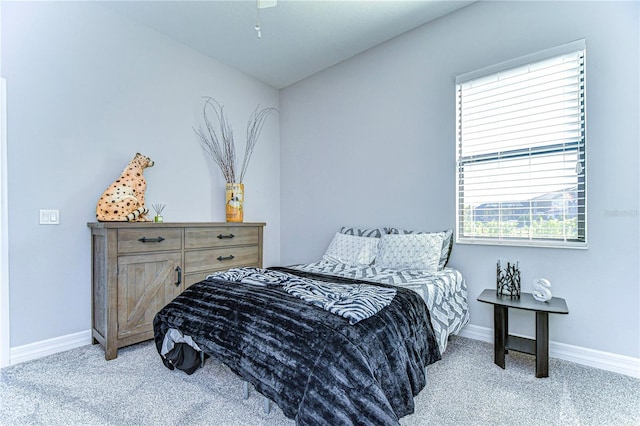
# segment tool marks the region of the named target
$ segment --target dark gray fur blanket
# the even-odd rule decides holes
[[[162,309],[154,318],[154,338],[159,354],[165,333],[172,327],[191,337],[205,353],[224,363],[237,374],[278,405],[287,417],[294,418],[299,425],[352,425],[398,425],[398,419],[414,411],[413,397],[425,386],[425,367],[441,358],[425,302],[418,294],[399,287],[392,303],[373,316],[351,326],[346,318],[328,312],[287,293],[279,286],[260,286],[214,279],[193,285]],[[363,282],[274,267],[281,271],[318,280],[338,282]]]

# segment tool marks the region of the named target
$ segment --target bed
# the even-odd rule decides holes
[[[215,274],[190,287],[160,311],[154,319],[154,337],[156,346],[166,366],[173,369],[176,357],[172,357],[178,347],[213,357],[226,365],[263,395],[276,403],[287,417],[295,419],[297,424],[399,424],[400,418],[414,411],[413,399],[426,385],[425,367],[441,359],[449,334],[455,334],[468,320],[465,283],[458,271],[444,267],[449,256],[451,240],[446,241],[446,232],[399,237],[401,231],[381,228],[376,235],[365,235],[369,230],[342,228],[334,237],[321,261],[284,268],[240,268]],[[428,256],[423,255],[426,246],[430,248]]]

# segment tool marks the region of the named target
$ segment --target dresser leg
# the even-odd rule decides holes
[[[105,360],[109,361],[110,360],[117,358],[118,350],[118,348],[114,345],[107,345],[109,344],[105,345]]]

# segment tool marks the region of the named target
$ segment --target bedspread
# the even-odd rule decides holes
[[[469,321],[468,297],[466,283],[461,273],[457,269],[448,268],[435,272],[430,272],[419,270],[397,270],[381,268],[374,265],[368,266],[354,266],[322,260],[317,262],[292,266],[296,270],[370,281],[411,289],[420,294],[427,304],[441,353],[445,351],[449,336],[457,334]]]
[[[352,326],[348,320],[286,293],[280,286],[264,286],[226,281],[215,277],[191,286],[161,310],[154,319],[154,340],[160,353],[165,333],[172,327],[191,337],[207,354],[224,363],[239,376],[253,384],[257,391],[277,403],[287,417],[294,418],[299,425],[339,424],[399,424],[398,419],[414,411],[413,397],[426,385],[424,367],[440,359],[440,353],[425,304],[415,292],[400,287],[390,304],[375,315]],[[275,269],[324,281],[359,282],[355,280],[330,277],[282,268]]]

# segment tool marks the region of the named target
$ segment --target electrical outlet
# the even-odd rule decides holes
[[[47,225],[55,225],[59,224],[59,210],[42,210],[41,208],[40,213],[40,224]]]

